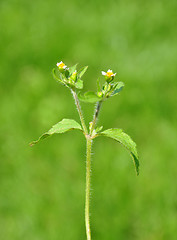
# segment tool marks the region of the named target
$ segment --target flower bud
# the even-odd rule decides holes
[[[90,122],[89,125],[89,130],[91,131],[93,124],[93,122]]]
[[[72,74],[70,78],[75,82],[77,81],[77,70],[75,70]]]
[[[101,92],[97,92],[97,96],[100,97],[104,96],[103,95],[103,92],[99,91]]]
[[[108,93],[110,91],[112,86],[111,87],[111,83],[109,83],[107,89]]]

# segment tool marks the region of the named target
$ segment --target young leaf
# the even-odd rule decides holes
[[[123,145],[126,149],[128,149],[133,159],[137,175],[139,175],[139,164],[138,155],[136,147],[136,143],[130,138],[130,136],[125,133],[120,129],[108,129],[98,134],[98,136],[102,136],[101,135],[109,137],[117,141]]]
[[[124,85],[124,83],[122,82],[118,82],[112,94],[110,95],[112,96],[116,95],[123,89]]]
[[[65,74],[66,79],[68,79],[70,73],[68,69],[66,69],[64,74]]]
[[[82,78],[83,74],[84,75],[88,68],[88,66],[83,67],[80,71],[79,69],[78,75],[78,78]]]
[[[83,87],[83,81],[80,79],[79,78],[75,84],[75,87],[78,89],[82,89]]]
[[[52,72],[54,79],[61,83],[63,85],[69,88],[70,88],[70,84],[68,84],[65,80],[64,76],[58,71],[59,70],[54,68],[52,71]]]
[[[100,126],[98,126],[95,130],[96,133],[100,132],[103,128],[103,126],[98,127]]]
[[[63,84],[64,84],[62,78],[61,80],[61,76],[57,76],[56,71],[56,70],[57,69],[53,68],[52,72],[54,79],[62,83]],[[60,75],[61,75],[61,74],[60,73]]]
[[[69,68],[69,72],[71,76],[73,73],[73,71],[74,73],[78,64],[75,64],[75,65]]]
[[[71,130],[77,129],[83,131],[79,123],[78,124],[75,120],[71,119],[63,119],[63,120],[54,125],[49,131],[45,133],[41,136],[40,135],[39,139],[30,143],[30,146],[32,146],[38,143],[39,141],[44,139],[57,133],[63,133],[68,131]]]
[[[87,92],[84,94],[82,95],[79,91],[78,95],[79,99],[84,102],[94,103],[102,100],[102,97],[98,97],[96,93],[94,92]]]

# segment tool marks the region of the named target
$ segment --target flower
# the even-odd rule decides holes
[[[102,71],[102,75],[103,75],[109,78],[114,77],[116,74],[117,73],[113,73],[113,71],[109,69],[107,72]]]
[[[62,61],[56,64],[59,69],[61,69],[65,70],[67,67]]]

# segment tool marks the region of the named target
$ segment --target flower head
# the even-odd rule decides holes
[[[56,64],[59,69],[61,69],[65,70],[67,67],[62,61]]]
[[[114,77],[116,74],[117,73],[113,73],[113,71],[109,69],[107,72],[102,71],[102,75],[106,76],[110,78],[110,77]]]
[[[111,82],[114,78],[116,74],[117,73],[113,73],[113,71],[109,69],[107,72],[102,71],[102,75],[104,75],[107,82]]]

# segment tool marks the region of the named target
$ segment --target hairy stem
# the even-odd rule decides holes
[[[96,107],[92,122],[92,126],[90,132],[92,133],[96,125],[96,124],[100,110],[102,103],[102,101],[99,102],[98,101]]]
[[[87,240],[91,240],[91,236],[90,223],[89,215],[90,199],[90,184],[91,168],[91,151],[92,139],[89,137],[87,137],[87,151],[86,168],[86,188],[85,205],[85,222],[86,230]]]
[[[80,120],[85,134],[86,134],[87,136],[88,132],[84,119],[80,104],[78,97],[75,91],[73,90],[71,90],[73,97],[74,98],[78,113],[79,113]]]

